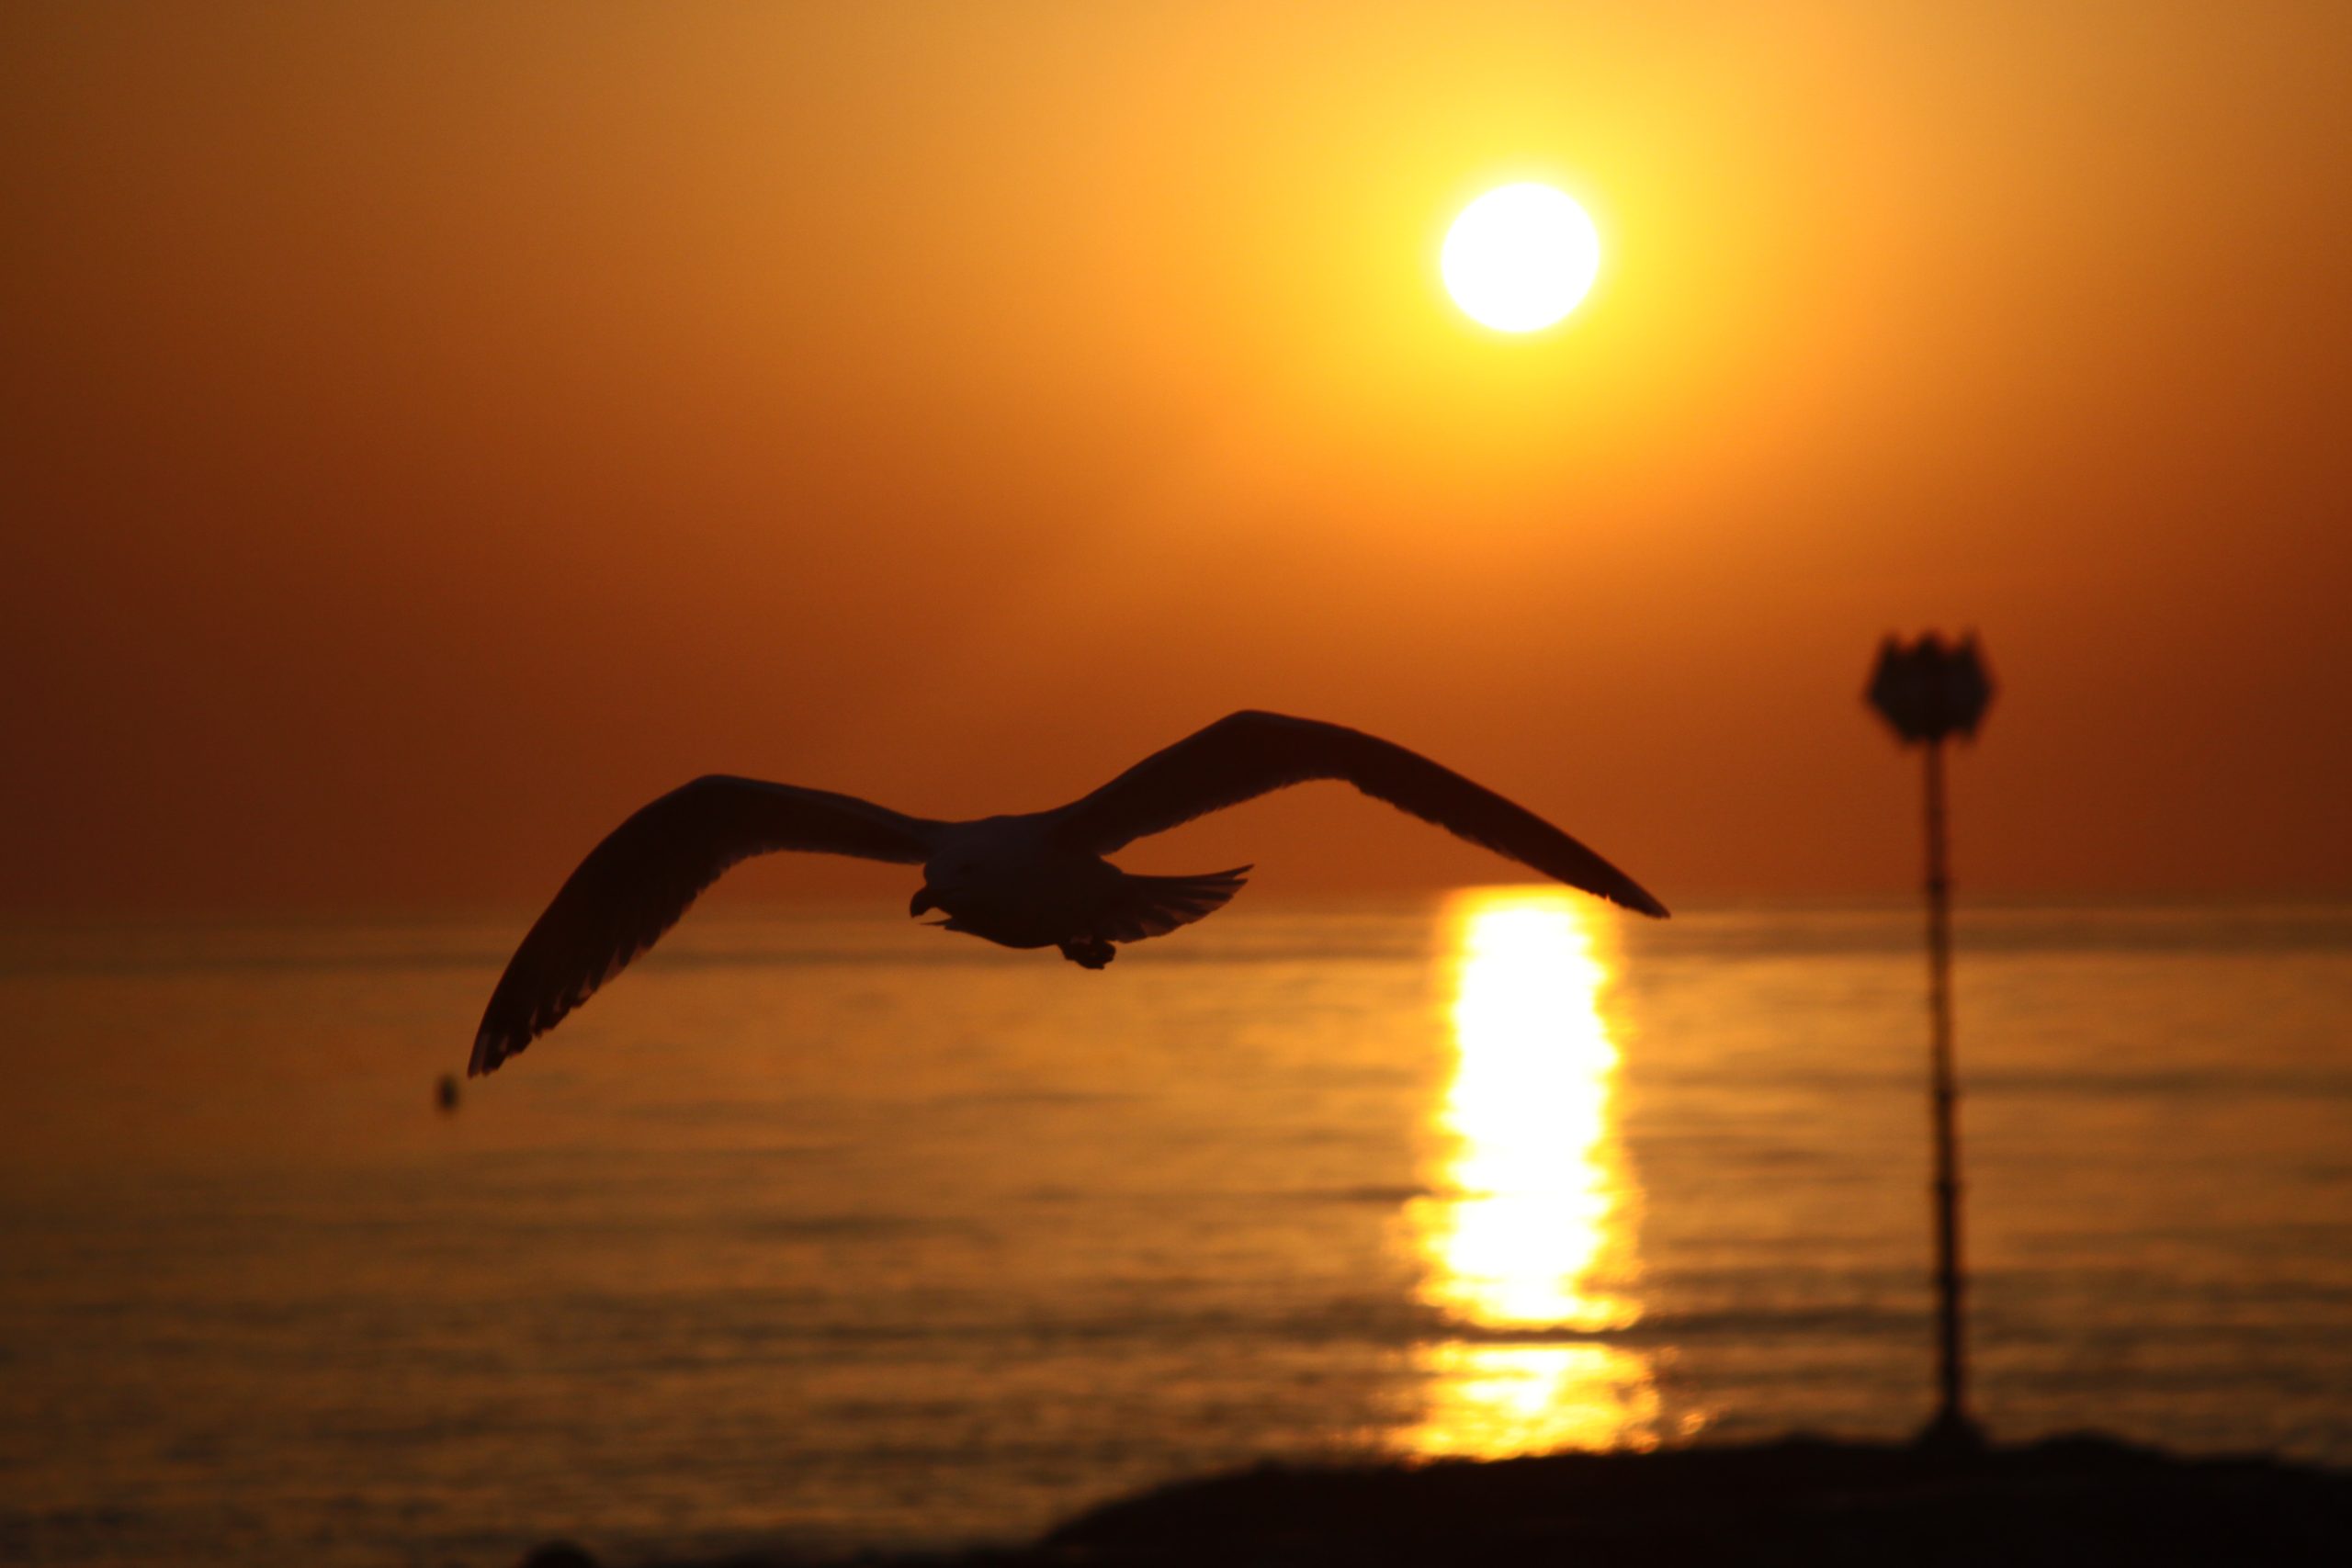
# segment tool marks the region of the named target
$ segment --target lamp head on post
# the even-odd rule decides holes
[[[1905,745],[1938,742],[1951,735],[1973,739],[1996,690],[1972,631],[1949,645],[1933,631],[1907,644],[1891,634],[1883,640],[1865,694],[1868,702],[1890,725]]]

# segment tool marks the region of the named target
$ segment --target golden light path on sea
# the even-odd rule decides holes
[[[1619,1052],[1603,1003],[1612,976],[1613,917],[1598,904],[1562,890],[1470,889],[1446,908],[1453,993],[1448,1016],[1457,1063],[1432,1116],[1430,1192],[1408,1215],[1426,1266],[1421,1292],[1460,1332],[1419,1352],[1428,1404],[1402,1445],[1411,1454],[1489,1457],[1557,1450],[1656,1446],[1660,1400],[1647,1355],[1589,1335],[1629,1325],[1641,1316],[1633,1224],[1638,1197],[1616,1130]]]

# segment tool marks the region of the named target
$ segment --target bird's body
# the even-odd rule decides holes
[[[1665,907],[1605,860],[1533,814],[1403,747],[1339,726],[1263,713],[1239,712],[1148,758],[1081,799],[1047,811],[955,821],[911,818],[851,796],[724,775],[704,776],[642,807],[590,852],[526,936],[496,987],[474,1043],[469,1076],[489,1072],[554,1024],[650,944],[729,867],[755,854],[791,849],[922,864],[925,882],[910,905],[911,916],[939,910],[942,927],[1020,950],[1051,946],[1090,970],[1108,964],[1117,944],[1159,936],[1216,910],[1239,888],[1248,867],[1186,877],[1125,874],[1105,857],[1130,841],[1292,784],[1334,778],[1557,879],[1646,914],[1664,916]]]
[[[1055,843],[1046,814],[990,818],[944,827],[941,849],[922,868],[924,886],[910,905],[910,917],[936,908],[948,918],[939,925],[1015,949],[1040,948],[1087,936],[1097,912],[1114,893],[1122,874],[1105,859]]]
[[[1132,875],[1079,844],[1062,828],[1057,812],[1042,812],[939,825],[939,852],[923,866],[924,885],[910,904],[912,917],[937,909],[948,918],[935,924],[1018,950],[1054,946],[1085,967],[1101,968],[1113,957],[1111,944],[1162,934],[1222,905],[1240,885],[1248,866],[1189,878]]]

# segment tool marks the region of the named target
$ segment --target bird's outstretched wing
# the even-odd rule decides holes
[[[1283,787],[1317,780],[1336,780],[1571,886],[1653,917],[1668,914],[1662,903],[1600,856],[1536,815],[1416,752],[1363,732],[1318,721],[1250,711],[1236,713],[1155,754],[1055,814],[1067,840],[1104,856],[1131,841]]]
[[[699,894],[732,865],[759,853],[786,850],[827,852],[914,864],[929,859],[939,823],[901,815],[854,797],[743,778],[709,774],[671,792],[636,812],[594,848],[566,882],[518,947],[493,992],[473,1046],[468,1076],[488,1073],[554,1025],[650,945],[684,914]]]

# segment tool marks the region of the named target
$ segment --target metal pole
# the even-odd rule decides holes
[[[1928,1430],[1932,1436],[1965,1443],[1979,1440],[1965,1413],[1962,1303],[1962,1282],[1960,1229],[1960,1191],[1951,998],[1951,944],[1942,738],[1931,737],[1925,745],[1926,816],[1932,1072],[1931,1108],[1935,1153],[1933,1188],[1937,1244],[1936,1279],[1939,1299],[1939,1409]]]

